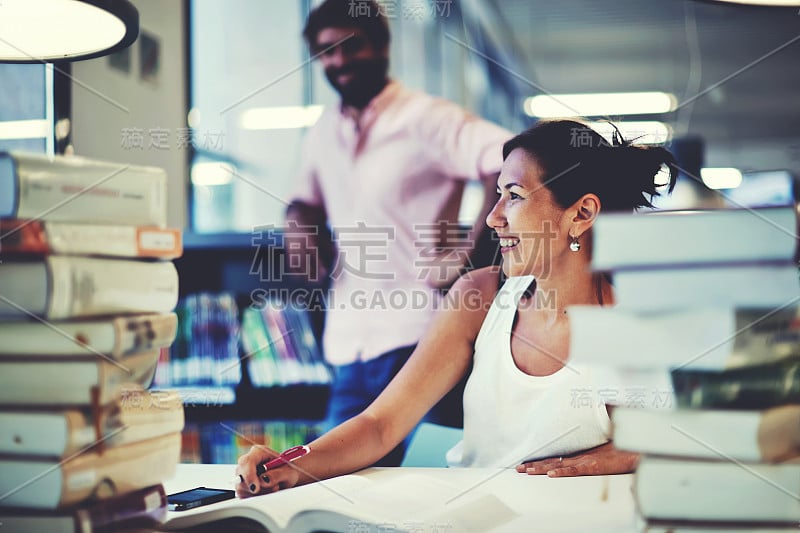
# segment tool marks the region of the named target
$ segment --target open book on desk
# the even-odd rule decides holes
[[[167,522],[160,528],[170,531],[204,526],[203,531],[237,530],[304,533],[317,530],[351,532],[392,531],[446,532],[467,531],[519,531],[535,529],[551,531],[634,531],[635,515],[630,489],[632,476],[591,477],[552,479],[542,476],[528,476],[511,469],[421,468],[372,468],[357,473],[267,495],[241,500],[231,500],[188,511],[169,513]],[[228,487],[235,467],[216,465],[181,465],[176,478],[165,484],[169,493],[201,485],[222,488]]]

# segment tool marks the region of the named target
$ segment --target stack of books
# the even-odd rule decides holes
[[[796,531],[800,520],[800,285],[796,260],[798,247],[796,207],[736,210],[652,213],[644,215],[604,215],[596,221],[592,268],[613,274],[617,306],[611,308],[580,306],[569,308],[571,335],[570,359],[574,363],[611,366],[622,376],[667,375],[672,385],[672,403],[653,410],[652,405],[621,405],[612,410],[614,446],[643,454],[635,475],[634,492],[644,531]]]
[[[181,399],[173,392],[149,392],[160,350],[172,344],[178,323],[173,312],[178,293],[177,271],[169,260],[181,254],[181,232],[166,228],[166,176],[164,170],[88,160],[17,153],[0,153],[0,428],[0,523],[10,531],[82,531],[115,530],[124,525],[145,524],[164,518],[167,500],[160,482],[172,475],[178,462],[184,418]]]

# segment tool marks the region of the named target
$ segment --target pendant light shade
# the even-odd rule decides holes
[[[0,5],[0,62],[29,63],[82,60],[106,55],[127,47],[135,41],[139,32],[139,14],[129,0],[1,0]]]

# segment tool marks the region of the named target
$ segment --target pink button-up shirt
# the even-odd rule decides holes
[[[369,360],[396,348],[416,343],[424,332],[442,296],[426,280],[437,277],[437,268],[432,262],[438,239],[436,224],[445,224],[448,232],[455,230],[461,194],[466,180],[494,179],[502,164],[502,144],[513,135],[506,130],[470,114],[454,104],[391,82],[363,111],[357,121],[336,106],[328,108],[305,138],[301,166],[292,200],[324,207],[335,235],[338,254],[332,273],[333,281],[323,341],[326,359],[335,366]]]

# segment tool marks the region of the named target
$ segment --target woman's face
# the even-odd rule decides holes
[[[542,184],[543,171],[536,159],[518,147],[510,153],[504,162],[498,181],[498,200],[486,219],[487,225],[495,230],[500,240],[500,248],[503,258],[503,271],[508,276],[533,275],[540,279],[547,278],[555,266],[555,260],[568,251],[568,225],[564,226],[563,215],[565,210],[558,205],[549,189]]]

